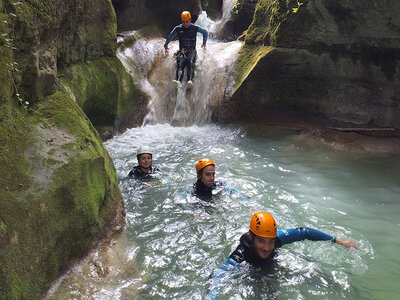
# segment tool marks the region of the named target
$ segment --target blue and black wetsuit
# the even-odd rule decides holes
[[[140,166],[136,166],[129,172],[128,176],[133,177],[137,179],[142,179],[150,176],[150,175],[160,171],[157,167],[155,167],[151,166],[149,172],[147,173],[143,172]]]
[[[200,26],[192,24],[186,28],[181,24],[174,28],[168,36],[164,45],[167,46],[170,41],[177,35],[179,40],[179,50],[177,54],[177,63],[176,80],[182,81],[183,78],[184,68],[186,64],[188,68],[187,74],[188,76],[188,80],[192,80],[194,75],[194,71],[196,58],[197,54],[196,49],[196,44],[197,32],[203,33],[203,44],[206,44],[208,36],[208,31]]]
[[[271,255],[266,259],[260,259],[256,253],[254,249],[253,244],[249,237],[250,233],[249,231],[241,236],[239,245],[232,253],[229,257],[238,263],[245,261],[257,267],[266,267],[272,263],[277,253],[277,249],[284,245],[297,241],[308,240],[312,240],[316,241],[327,240],[334,242],[334,237],[331,236],[317,230],[309,228],[298,228],[296,229],[278,230],[276,239],[275,240],[275,249]]]
[[[235,272],[239,267],[241,262],[246,262],[256,267],[267,268],[272,267],[276,262],[277,249],[286,244],[298,241],[307,240],[320,241],[327,240],[335,243],[335,238],[327,234],[317,230],[309,228],[298,228],[296,229],[278,230],[275,240],[275,249],[270,256],[266,259],[259,258],[254,249],[253,244],[249,236],[250,232],[243,234],[240,239],[240,243],[220,268],[213,272],[212,277],[213,281],[207,299],[216,299],[218,292],[218,287],[222,284],[224,279],[230,274]]]

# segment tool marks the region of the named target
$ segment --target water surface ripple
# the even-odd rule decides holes
[[[279,255],[279,270],[273,275],[246,267],[229,279],[221,290],[219,299],[395,299],[400,291],[396,284],[400,277],[399,240],[400,233],[399,206],[400,157],[340,152],[313,141],[300,138],[296,131],[251,125],[241,128],[233,128],[214,125],[183,127],[173,127],[165,123],[131,129],[105,143],[115,163],[127,213],[127,227],[109,251],[119,254],[117,259],[94,258],[89,264],[105,264],[104,269],[114,268],[114,272],[108,272],[94,284],[90,272],[78,271],[79,284],[70,278],[65,279],[53,294],[53,298],[101,299],[203,299],[207,293],[208,275],[221,265],[236,246],[241,234],[245,233],[252,213],[259,210],[271,212],[276,218],[279,229],[307,226],[315,228],[343,239],[353,239],[361,245],[358,251],[323,242],[304,241],[283,246]],[[216,178],[240,190],[250,201],[242,201],[239,197],[222,194],[217,196],[215,203],[206,205],[186,192],[196,179],[194,166],[197,160],[209,156],[216,164]],[[130,170],[136,163],[136,151],[139,145],[147,145],[153,149],[153,163],[163,171],[150,181],[143,182],[126,177]]]

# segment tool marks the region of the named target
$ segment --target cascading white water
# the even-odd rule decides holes
[[[205,28],[212,34],[216,34],[220,32],[226,23],[231,17],[231,11],[233,8],[237,0],[225,0],[223,1],[222,10],[222,15],[220,19],[216,21],[213,21],[209,19],[206,12],[202,11],[198,18],[196,22],[196,24],[201,26]]]
[[[140,39],[130,48],[119,49],[118,55],[125,66],[134,76],[138,81],[140,88],[150,99],[148,107],[149,111],[144,120],[143,124],[168,123],[178,126],[186,126],[194,124],[203,124],[209,122],[212,114],[212,107],[224,99],[230,97],[232,93],[236,74],[234,65],[242,43],[236,41],[225,43],[212,40],[208,41],[206,50],[200,49],[200,45],[202,41],[202,37],[199,33],[197,57],[194,79],[194,88],[186,90],[186,69],[182,88],[177,88],[171,84],[175,78],[176,68],[176,60],[174,55],[178,50],[178,42],[174,41],[169,44],[170,51],[166,52],[163,47],[165,39]],[[202,27],[207,19],[207,29],[214,30],[213,21],[203,17],[198,20]],[[224,1],[231,5],[225,5],[229,10],[233,5],[234,1]],[[229,13],[224,13],[225,18],[229,17]]]

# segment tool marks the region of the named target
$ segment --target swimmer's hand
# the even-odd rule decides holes
[[[340,245],[344,246],[348,248],[353,248],[358,249],[358,245],[354,241],[348,240],[344,240],[336,239],[335,242]]]

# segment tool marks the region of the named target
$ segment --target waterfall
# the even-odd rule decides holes
[[[197,20],[195,24],[199,25],[207,29],[210,33],[214,35],[221,31],[226,22],[231,18],[231,11],[233,8],[237,0],[225,0],[223,1],[222,10],[222,15],[220,19],[216,21],[215,22],[209,19],[206,12],[202,11]]]
[[[189,126],[193,124],[202,124],[210,122],[212,114],[212,108],[225,99],[232,95],[236,74],[235,63],[242,44],[236,41],[224,43],[212,39],[208,40],[206,50],[201,49],[202,37],[199,33],[197,40],[197,55],[195,73],[193,81],[194,85],[192,89],[186,89],[187,76],[186,69],[182,87],[176,88],[171,81],[175,79],[176,61],[174,54],[178,51],[178,41],[172,41],[169,45],[170,50],[166,53],[163,46],[165,38],[153,39],[139,39],[131,48],[119,48],[117,54],[124,65],[138,82],[136,82],[149,99],[148,112],[144,119],[143,124],[169,123],[175,126]],[[212,32],[230,17],[230,12],[235,1],[224,1],[224,8],[230,11],[223,13],[223,18],[216,23],[207,18],[204,11],[196,23]]]

